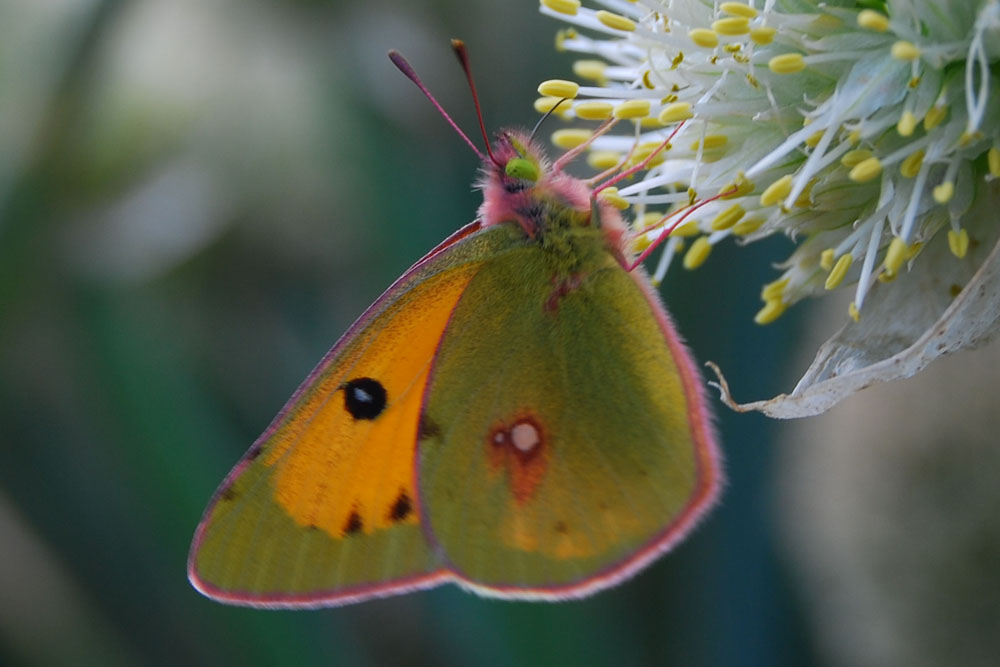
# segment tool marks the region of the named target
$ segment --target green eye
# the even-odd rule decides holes
[[[506,163],[505,171],[507,175],[511,177],[534,182],[538,180],[539,176],[539,171],[536,164],[529,160],[524,158],[513,158]]]

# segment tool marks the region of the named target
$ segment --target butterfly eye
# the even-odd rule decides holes
[[[535,163],[525,158],[513,158],[506,163],[505,170],[506,174],[511,177],[535,182],[539,179],[539,169]]]

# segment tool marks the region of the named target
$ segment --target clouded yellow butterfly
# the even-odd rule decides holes
[[[720,482],[718,456],[697,371],[641,267],[633,267],[623,222],[617,210],[594,196],[590,187],[549,163],[529,136],[502,131],[483,165],[484,202],[475,221],[456,232],[409,269],[360,318],[334,346],[219,487],[197,530],[189,558],[189,578],[199,591],[220,601],[263,607],[333,606],[453,582],[486,596],[526,599],[559,599],[583,596],[621,581],[676,544],[712,503]],[[438,106],[401,57],[391,58]],[[468,74],[464,49],[455,45]]]

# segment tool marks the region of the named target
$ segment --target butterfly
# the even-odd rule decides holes
[[[684,537],[715,500],[721,480],[719,456],[698,372],[641,266],[634,260],[622,216],[583,182],[563,172],[525,132],[501,131],[483,158],[480,186],[485,197],[475,220],[452,234],[404,273],[342,336],[220,485],[198,526],[189,557],[188,578],[201,593],[223,602],[261,607],[335,606],[454,582],[483,596],[544,601],[580,597],[613,585],[634,574]],[[398,53],[390,56],[476,151]],[[455,45],[479,108],[463,44]]]

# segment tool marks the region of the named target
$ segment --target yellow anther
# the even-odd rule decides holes
[[[671,236],[688,237],[695,236],[700,233],[698,221],[694,220],[688,220],[671,231]]]
[[[648,248],[652,243],[652,241],[647,235],[643,234],[635,238],[632,242],[632,247],[634,252],[639,253]]]
[[[913,61],[920,57],[921,53],[919,48],[910,41],[900,40],[893,44],[890,51],[892,57],[900,60],[909,61]]]
[[[678,122],[692,118],[691,105],[689,102],[676,102],[665,107],[658,116],[658,120],[665,125]]]
[[[608,27],[616,30],[632,32],[637,28],[635,22],[623,16],[604,10],[600,10],[595,13],[597,19],[603,24]]]
[[[759,325],[766,325],[771,323],[778,319],[783,314],[787,308],[787,304],[779,300],[771,300],[765,302],[765,306],[755,315],[754,322]]]
[[[549,97],[540,97],[535,100],[534,105],[535,110],[539,113],[547,113],[555,109],[555,114],[562,116],[569,110],[570,106],[568,103],[562,103],[556,109],[556,105],[560,103],[563,98]]]
[[[552,144],[557,147],[566,150],[571,149],[583,144],[593,136],[593,132],[585,129],[561,129],[554,132],[551,137]]]
[[[918,120],[912,112],[913,111],[905,110],[897,124],[897,132],[904,137],[908,137],[912,135],[917,125]]]
[[[966,256],[969,245],[969,236],[966,229],[962,228],[957,231],[953,229],[949,230],[948,235],[948,241],[950,250],[957,258],[962,259]]]
[[[543,81],[538,87],[538,92],[543,96],[559,98],[575,98],[579,90],[579,84],[571,81],[556,79]]]
[[[930,131],[939,125],[948,116],[948,107],[945,105],[934,105],[927,113],[924,118],[923,122],[925,130]]]
[[[578,60],[573,63],[572,69],[576,76],[598,82],[604,82],[607,63],[600,60]]]
[[[749,31],[749,18],[742,16],[734,16],[720,19],[713,21],[711,25],[712,30],[719,34],[731,36],[747,34]]]
[[[788,174],[775,181],[765,189],[760,198],[760,202],[762,206],[772,206],[777,204],[785,198],[791,191],[793,179],[792,175]]]
[[[762,46],[770,44],[773,40],[776,33],[776,29],[772,27],[757,27],[750,30],[750,38],[754,43]]]
[[[769,301],[780,300],[784,293],[785,288],[790,284],[790,277],[785,277],[764,285],[761,292],[761,299],[764,301]]]
[[[562,52],[566,51],[565,41],[572,40],[577,38],[578,34],[575,29],[570,28],[557,31],[555,42],[555,47],[558,52]]]
[[[855,144],[859,141],[861,137],[861,133],[859,129],[855,129],[850,132],[848,136],[848,141],[851,145]]]
[[[1000,149],[993,147],[988,150],[988,166],[990,174],[995,178],[1000,178]]]
[[[884,261],[885,271],[893,276],[897,275],[904,262],[908,259],[909,248],[906,242],[900,237],[894,237],[889,246]]]
[[[598,150],[588,153],[587,160],[588,165],[595,169],[601,170],[608,169],[617,165],[621,162],[623,155],[614,151]]]
[[[755,190],[755,184],[744,176],[741,171],[733,181],[719,189],[719,194],[721,199],[729,199],[746,196]]]
[[[854,301],[849,304],[848,313],[851,318],[855,323],[859,323],[860,319],[860,313]]]
[[[861,11],[858,15],[857,22],[860,27],[881,32],[886,32],[889,27],[889,20],[887,16],[874,10],[867,9]]]
[[[611,103],[591,100],[578,103],[573,106],[573,110],[577,117],[586,120],[605,120],[611,117],[614,109],[614,107]]]
[[[758,15],[758,11],[755,9],[741,2],[730,2],[722,2],[719,7],[722,12],[751,19]]]
[[[771,58],[768,63],[768,66],[771,71],[778,74],[790,74],[799,72],[805,69],[806,64],[802,55],[798,53],[787,53]]]
[[[916,242],[908,246],[907,260],[912,259],[918,255],[924,246],[924,242]]]
[[[820,265],[823,270],[829,271],[833,268],[835,260],[835,252],[833,248],[828,248],[823,250],[820,256]]]
[[[683,260],[683,265],[685,269],[692,270],[698,268],[705,262],[709,255],[712,247],[706,236],[699,236],[692,244],[685,254]]]
[[[879,176],[882,170],[882,164],[877,157],[871,157],[862,161],[853,167],[848,175],[851,180],[860,183],[870,181]]]
[[[811,135],[804,141],[805,145],[811,148],[816,146],[822,138],[826,130],[819,130]]]
[[[925,149],[918,149],[902,161],[900,165],[900,172],[903,177],[908,178],[913,178],[919,173],[925,154]]]
[[[949,180],[941,183],[933,188],[933,199],[939,204],[946,204],[951,200],[955,192],[955,184]]]
[[[695,45],[707,48],[714,48],[718,43],[718,37],[717,33],[710,29],[706,28],[696,28],[688,31],[688,36]]]
[[[894,273],[887,270],[884,270],[878,274],[877,278],[879,282],[884,283],[889,283],[893,281],[898,277],[898,273]]]
[[[848,168],[852,168],[863,161],[872,157],[873,155],[870,150],[862,149],[856,149],[847,152],[842,157],[840,161],[843,166]]]
[[[740,204],[734,204],[720,213],[711,221],[710,228],[714,231],[719,231],[731,228],[741,220],[746,212]]]
[[[813,178],[808,181],[794,202],[794,205],[803,208],[808,207],[812,205],[811,192],[815,184],[817,179]]]
[[[837,260],[830,272],[824,284],[826,290],[832,290],[839,286],[843,281],[853,262],[853,257],[850,253],[846,253]]]
[[[651,116],[647,116],[640,120],[640,126],[644,128],[662,128],[663,124],[655,117]]]
[[[703,145],[705,151],[722,148],[728,143],[728,139],[727,135],[713,134],[704,136],[703,142],[698,140],[694,141],[691,145],[691,150],[694,151],[698,149],[699,145]]]
[[[639,230],[644,230],[654,226],[662,220],[663,214],[659,212],[647,211],[637,218],[636,223],[636,228]]]
[[[571,16],[576,15],[581,3],[577,0],[541,0],[541,4],[556,12]]]
[[[765,222],[765,218],[758,216],[748,217],[743,219],[732,228],[732,233],[741,236],[750,234],[758,230]]]
[[[649,100],[635,99],[620,102],[613,110],[613,117],[620,119],[635,119],[642,118],[649,115],[650,108],[650,104]]]
[[[618,189],[615,187],[607,187],[598,193],[598,198],[610,204],[614,207],[620,210],[626,210],[630,205],[619,193]]]

